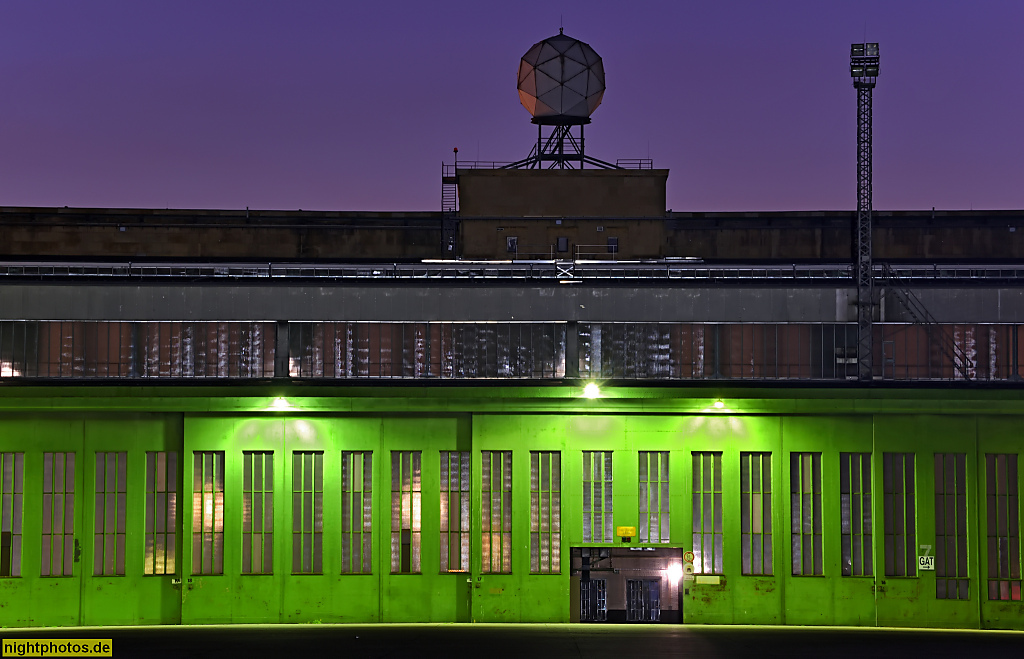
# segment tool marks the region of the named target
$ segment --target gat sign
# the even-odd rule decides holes
[[[932,545],[919,545],[924,554],[919,556],[919,570],[924,571],[935,571],[935,557],[931,555]]]

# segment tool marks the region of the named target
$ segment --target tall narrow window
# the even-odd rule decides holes
[[[823,575],[821,453],[791,453],[791,529],[792,575],[814,576]]]
[[[639,541],[651,543],[669,543],[669,451],[651,452],[640,451],[639,456],[638,472],[639,492]]]
[[[531,573],[555,574],[560,572],[560,451],[531,451]]]
[[[935,479],[935,516],[936,538],[935,552],[936,564],[936,599],[969,599],[969,584],[967,564],[967,511],[966,488],[966,453],[935,453],[934,457]]]
[[[271,574],[273,569],[274,480],[273,467],[273,452],[251,451],[243,451],[242,547],[242,574]]]
[[[612,482],[612,451],[583,451],[583,542],[612,542],[613,534]]]
[[[481,502],[481,524],[482,534],[481,553],[483,573],[511,573],[512,487],[512,451],[482,451],[481,477],[482,481]]]
[[[24,453],[6,452],[0,454],[0,577],[21,577],[22,516],[23,499],[23,463]]]
[[[916,576],[917,568],[916,526],[914,453],[883,453],[883,489],[885,572],[886,576]]]
[[[465,572],[469,570],[470,534],[470,451],[440,451],[440,572]]]
[[[198,451],[194,454],[193,474],[192,575],[223,575],[224,525],[224,451]]]
[[[771,453],[763,452],[744,452],[740,454],[741,470],[741,515],[742,573],[748,575],[773,575],[771,483]]]
[[[392,451],[392,498],[391,569],[392,573],[400,574],[421,573],[421,509],[422,503],[421,480],[421,451]]]
[[[176,548],[178,476],[177,464],[178,452],[151,452],[146,452],[146,511],[144,573],[148,575],[176,574]]]
[[[126,516],[127,494],[126,488],[127,472],[127,452],[96,452],[96,462],[94,528],[94,576],[123,576],[125,572]]]
[[[342,451],[342,573],[357,574],[370,574],[372,569],[372,451]]]
[[[41,552],[41,576],[73,576],[75,452],[43,452],[43,481],[42,541]]]
[[[840,492],[842,576],[869,576],[873,575],[872,550],[871,486],[871,453],[840,453]]]
[[[315,452],[293,452],[293,465],[292,484],[293,498],[292,521],[293,533],[292,574],[322,574],[323,498],[323,451]]]
[[[986,454],[987,561],[988,567],[988,594],[990,600],[1001,600],[1020,601],[1022,588],[1019,519],[1018,474],[1017,454]]]
[[[694,572],[701,574],[724,574],[723,533],[722,452],[693,452],[692,457],[693,534]]]

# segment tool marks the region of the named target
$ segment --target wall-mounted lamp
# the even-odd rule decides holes
[[[271,404],[268,409],[272,411],[288,411],[292,409],[292,406],[286,398],[282,397],[276,397]]]
[[[724,400],[718,399],[713,403],[713,407],[718,410],[724,409],[725,405],[723,401]]]
[[[600,397],[600,390],[599,386],[595,383],[592,382],[587,384],[584,388],[583,393],[583,397],[591,399],[595,399]]]

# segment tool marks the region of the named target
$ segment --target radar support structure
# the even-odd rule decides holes
[[[873,381],[873,320],[875,304],[874,297],[872,252],[872,96],[879,70],[879,43],[851,44],[851,74],[857,94],[857,187],[856,258],[858,344],[858,379],[862,381]]]

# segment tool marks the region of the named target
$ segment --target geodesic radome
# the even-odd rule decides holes
[[[600,104],[605,90],[605,79],[602,59],[588,44],[560,33],[533,45],[521,59],[518,76],[518,91],[521,102],[534,118],[544,123],[584,123]]]

